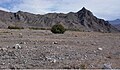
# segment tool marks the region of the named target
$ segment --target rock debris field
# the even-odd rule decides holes
[[[120,69],[120,33],[107,33],[89,32],[67,31],[63,34],[54,34],[50,32],[52,31],[46,30],[32,30],[28,29],[18,30],[0,29],[0,69]]]

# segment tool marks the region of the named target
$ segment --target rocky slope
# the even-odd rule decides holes
[[[75,13],[71,12],[67,14],[59,13],[50,13],[43,15],[38,14],[34,14],[26,12],[19,11],[16,13],[1,11],[0,12],[0,27],[3,28],[7,28],[9,26],[17,26],[27,28],[31,27],[46,28],[51,28],[53,25],[58,24],[63,24],[66,29],[75,30],[86,31],[90,31],[105,32],[117,32],[119,31],[115,28],[108,22],[102,19],[99,19],[92,14],[93,13],[83,7],[81,10]]]

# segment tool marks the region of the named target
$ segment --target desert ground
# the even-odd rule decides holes
[[[107,33],[91,32],[87,32],[71,31],[67,31],[63,34],[54,34],[50,32],[52,31],[46,30],[34,30],[26,29],[18,30],[0,29],[0,69],[85,69],[103,69],[101,68],[108,69],[120,69],[120,33]]]

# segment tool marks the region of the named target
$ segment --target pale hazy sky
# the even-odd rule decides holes
[[[113,20],[119,18],[120,18],[120,0],[0,0],[0,9],[3,10],[7,11],[16,12],[20,10],[22,11],[29,12],[37,14],[41,14],[50,13],[56,12],[60,13],[60,12],[62,13],[75,12],[79,11],[82,7],[86,7],[88,9],[93,12],[94,15],[100,18],[102,18],[108,20]]]

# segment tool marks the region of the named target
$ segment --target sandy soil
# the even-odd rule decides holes
[[[43,69],[80,69],[85,68],[90,69],[108,68],[112,68],[116,69],[120,68],[120,33],[106,33],[88,32],[80,32],[68,31],[64,33],[66,34],[52,34],[50,31],[46,30],[31,30],[27,29],[23,30],[11,30],[1,29],[0,32],[0,69]]]

